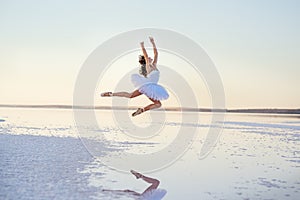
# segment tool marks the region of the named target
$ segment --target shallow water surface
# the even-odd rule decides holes
[[[181,127],[194,127],[196,131],[191,145],[171,163],[156,170],[149,171],[144,174],[160,179],[160,188],[167,190],[167,195],[162,199],[196,199],[299,199],[300,193],[300,116],[227,114],[223,126],[221,135],[212,152],[205,158],[199,158],[199,153],[208,133],[209,128],[216,126],[222,126],[222,122],[211,125],[211,113],[198,113],[199,123],[182,123],[182,114],[177,112],[166,112],[166,118],[164,122],[159,121],[160,110],[153,112],[152,117],[147,115],[128,121],[124,120],[120,126],[112,116],[112,111],[96,111],[98,126],[86,124],[84,128],[86,135],[78,132],[78,125],[74,122],[72,110],[56,109],[36,109],[0,108],[0,199],[136,199],[133,197],[119,192],[102,192],[103,189],[111,190],[128,189],[138,192],[143,192],[148,185],[134,177],[124,169],[142,167],[139,158],[133,161],[123,160],[122,153],[136,154],[148,159],[151,166],[151,154],[167,148],[174,140],[178,131]],[[146,127],[148,131],[154,130],[158,133],[150,137],[140,138],[134,130],[135,126],[141,127],[135,130],[141,130]],[[107,166],[108,161],[118,155],[123,166]],[[93,153],[90,148],[97,148],[97,158]],[[183,113],[192,117],[197,113]],[[120,115],[128,111],[117,111]],[[157,129],[160,125],[164,128]]]

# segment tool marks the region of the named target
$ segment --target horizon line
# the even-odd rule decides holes
[[[300,114],[300,108],[235,108],[231,109],[227,108],[203,108],[183,107],[165,107],[161,109],[155,109],[157,110],[174,111],[181,112],[179,111],[196,112],[218,112],[239,113],[259,113],[264,114],[262,113],[283,114]],[[139,107],[135,107],[129,106],[131,107],[117,106],[92,106],[84,105],[86,106],[75,105],[71,105],[49,104],[34,104],[36,105],[28,104],[0,104],[0,108],[45,108],[66,109],[85,109],[106,110],[134,110],[138,108]]]

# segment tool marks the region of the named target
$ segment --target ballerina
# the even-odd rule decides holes
[[[110,97],[115,96],[129,98],[134,98],[143,94],[147,96],[153,103],[143,108],[138,108],[132,115],[133,117],[142,113],[149,110],[155,109],[161,107],[161,100],[165,100],[169,97],[168,93],[165,88],[158,84],[160,73],[157,67],[158,53],[153,37],[149,37],[150,41],[152,44],[154,52],[154,59],[148,56],[147,52],[144,46],[144,42],[141,42],[140,44],[143,54],[139,56],[139,63],[141,64],[139,74],[134,74],[131,76],[131,80],[134,85],[137,89],[130,93],[126,92],[105,92],[100,95],[103,97]]]

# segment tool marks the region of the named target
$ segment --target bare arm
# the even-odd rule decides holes
[[[140,45],[145,59],[146,63],[147,65],[148,63],[148,55],[146,50],[144,46],[144,42],[140,42]]]
[[[146,50],[144,46],[144,42],[142,42],[140,43],[143,53],[146,63],[146,70],[148,75],[151,71],[150,64],[152,63],[149,63],[149,58]]]
[[[151,43],[152,43],[154,54],[154,59],[152,63],[156,68],[156,66],[158,58],[158,53],[155,42],[154,41],[153,37],[149,37]]]

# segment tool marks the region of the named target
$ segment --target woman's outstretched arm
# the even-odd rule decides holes
[[[144,46],[144,42],[140,42],[140,45],[145,59],[146,63],[147,65],[148,63],[148,55],[146,50]]]
[[[152,63],[152,64],[156,66],[156,65],[158,58],[158,53],[155,42],[154,41],[153,37],[149,37],[151,43],[152,43],[154,54],[154,59]]]

